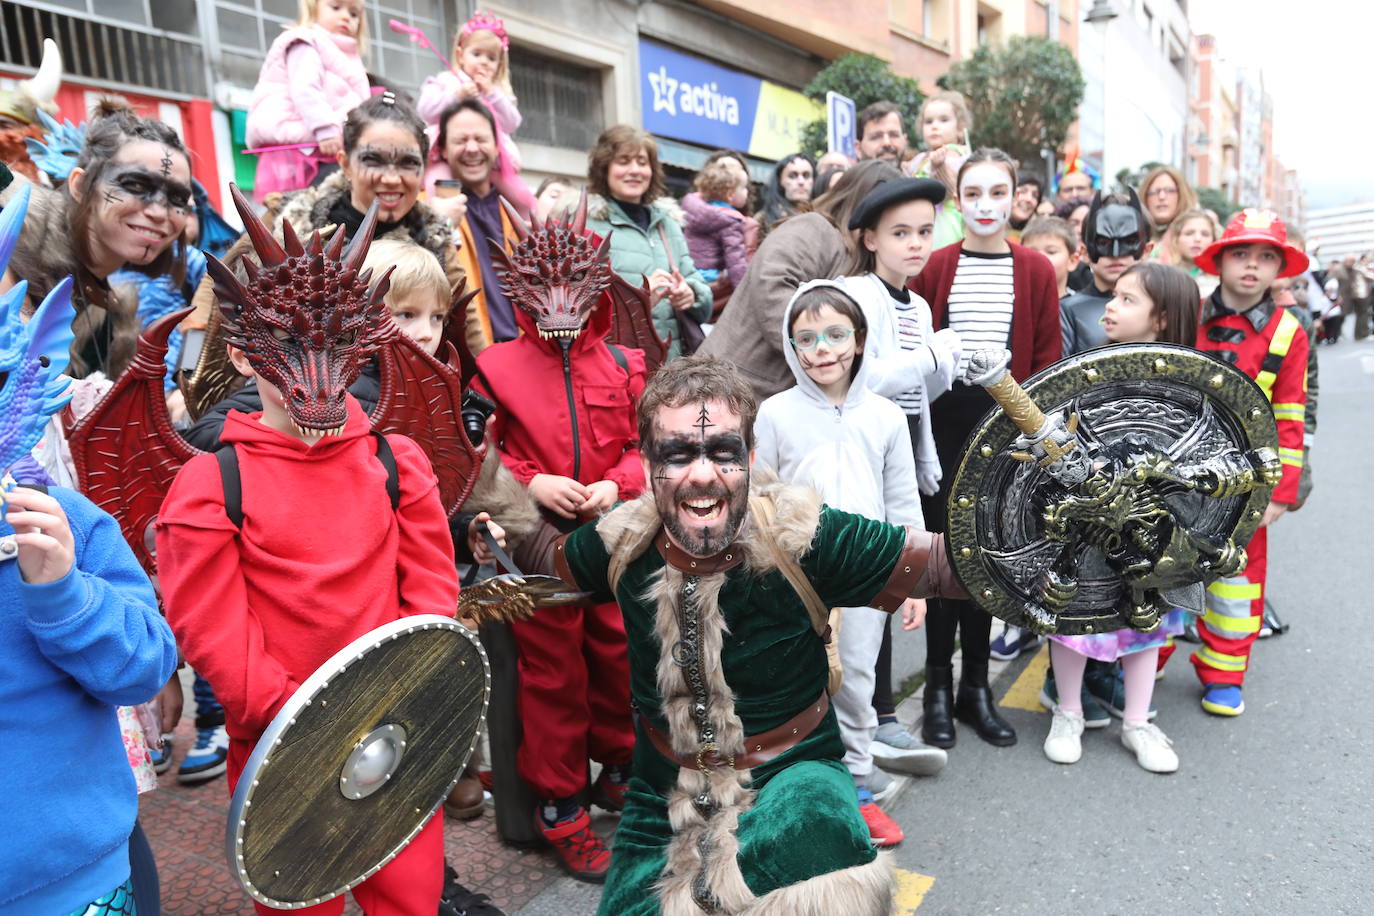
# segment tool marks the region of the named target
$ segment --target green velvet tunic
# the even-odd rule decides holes
[[[840,761],[844,752],[833,708],[810,736],[783,754],[752,770],[755,805],[740,817],[738,859],[744,879],[756,896],[838,869],[870,863],[876,854],[859,811],[852,779]],[[824,644],[815,633],[803,602],[779,572],[756,575],[743,566],[728,572],[719,599],[728,630],[720,662],[746,736],[762,733],[791,719],[824,691],[828,672]],[[599,912],[621,916],[659,913],[658,899],[653,886],[662,871],[671,834],[665,798],[677,781],[678,767],[658,754],[639,725],[631,783]],[[627,566],[613,596],[606,578],[610,557],[594,526],[586,525],[569,536],[563,552],[577,584],[599,601],[616,600],[622,609],[627,635],[632,697],[640,714],[667,732],[655,675],[661,648],[655,629],[656,605],[642,597],[665,561],[653,546]],[[823,506],[811,547],[798,562],[827,607],[868,606],[887,584],[905,543],[905,529]]]

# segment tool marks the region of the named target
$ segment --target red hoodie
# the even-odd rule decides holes
[[[357,637],[398,617],[426,613],[454,616],[459,587],[448,526],[431,466],[421,449],[409,437],[388,435],[398,469],[400,501],[393,512],[366,415],[350,394],[347,425],[340,436],[323,438],[312,447],[258,422],[260,415],[229,411],[220,441],[237,445],[242,485],[242,535],[225,515],[222,481],[214,455],[195,456],[182,468],[162,506],[157,526],[159,575],[167,616],[188,662],[211,683],[226,712],[228,734],[242,743],[255,740],[291,693],[328,658]]]
[[[605,479],[618,485],[620,499],[633,499],[643,490],[644,478],[637,446],[636,400],[643,390],[647,373],[642,350],[621,347],[629,371],[622,370],[603,341],[610,328],[610,310],[604,299],[565,355],[558,342],[541,338],[532,317],[518,307],[514,310],[523,336],[485,348],[477,357],[479,374],[473,385],[495,401],[493,437],[510,472],[525,486],[539,473],[570,477],[586,485]]]

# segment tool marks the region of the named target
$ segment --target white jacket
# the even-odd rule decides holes
[[[891,523],[924,527],[908,425],[903,411],[893,402],[869,389],[868,377],[871,364],[866,350],[842,406],[833,405],[802,367],[787,333],[796,299],[803,291],[822,285],[844,290],[839,282],[824,280],[804,284],[788,304],[781,330],[784,340],[783,352],[798,384],[769,398],[760,406],[755,427],[755,461],[773,469],[783,481],[814,488],[831,507]]]
[[[908,350],[902,348],[892,299],[883,281],[874,273],[839,278],[837,284],[861,306],[868,326],[864,355],[868,388],[887,399],[921,385],[921,411],[915,453],[918,477],[925,495],[935,495],[942,474],[933,438],[931,420],[931,402],[950,389],[954,371],[959,361],[960,343],[956,332],[949,330],[934,333],[931,310],[923,298],[912,291],[912,303],[916,305],[926,347]]]

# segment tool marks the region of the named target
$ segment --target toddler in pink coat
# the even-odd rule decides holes
[[[479,11],[459,29],[452,52],[453,67],[427,78],[421,88],[417,110],[426,123],[432,141],[437,137],[440,116],[454,102],[475,97],[484,104],[494,117],[497,129],[498,163],[491,180],[497,190],[524,214],[534,207],[534,197],[519,176],[521,161],[518,150],[511,136],[519,127],[522,120],[509,79],[509,38],[502,20],[486,12]],[[435,147],[425,176],[427,193],[432,194],[435,181],[454,177],[441,152]]]
[[[271,192],[296,190],[311,185],[323,164],[335,162],[342,147],[342,126],[348,112],[369,98],[371,91],[361,55],[365,40],[365,18],[362,0],[300,0],[300,14],[296,22],[279,36],[270,47],[251,100],[246,127],[246,141],[249,148],[292,146],[260,153],[254,185],[254,198],[260,202]]]

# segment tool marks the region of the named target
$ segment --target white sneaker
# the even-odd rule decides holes
[[[1044,752],[1048,759],[1055,763],[1072,764],[1078,762],[1082,754],[1081,737],[1085,726],[1083,714],[1067,711],[1056,705],[1054,709],[1050,732],[1044,743]]]
[[[927,745],[917,740],[915,746],[902,748],[889,745],[876,741],[871,745],[871,752],[876,765],[886,770],[917,776],[933,776],[943,769],[947,761],[947,754],[945,750]]]
[[[1147,771],[1157,773],[1173,773],[1179,768],[1179,759],[1172,747],[1172,741],[1155,725],[1148,722],[1136,725],[1123,724],[1121,739],[1124,746],[1136,754],[1137,762]]]
[[[866,778],[866,786],[873,795],[875,803],[881,804],[887,801],[897,787],[897,781],[876,765]]]

